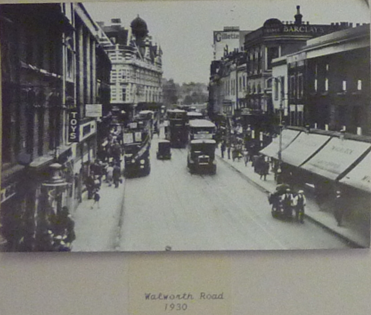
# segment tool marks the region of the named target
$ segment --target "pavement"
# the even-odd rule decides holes
[[[370,248],[370,226],[367,224],[367,231],[362,227],[356,225],[349,222],[344,222],[344,225],[338,226],[336,221],[332,212],[326,211],[319,206],[314,199],[307,195],[307,204],[305,208],[305,218],[319,225],[323,228],[340,237],[352,247],[361,248]],[[266,180],[260,179],[260,175],[255,172],[250,162],[249,161],[245,167],[244,158],[234,160],[227,158],[227,152],[223,159],[220,154],[220,149],[217,148],[216,155],[219,161],[227,164],[241,174],[245,179],[258,188],[266,192],[267,194],[274,191],[277,185],[274,179],[274,175],[271,171],[266,177]],[[267,208],[270,207],[267,199]]]
[[[123,216],[123,209],[125,182],[125,178],[122,177],[123,181],[118,188],[111,186],[103,180],[101,186],[99,193],[100,194],[99,209],[98,204],[94,204],[94,199],[87,199],[87,192],[83,193],[82,201],[72,215],[72,217],[75,222],[75,227],[76,239],[73,243],[72,251],[76,252],[79,251],[89,252],[102,251],[114,251],[118,246],[120,238],[120,233]]]

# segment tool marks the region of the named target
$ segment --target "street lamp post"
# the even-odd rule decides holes
[[[278,156],[279,164],[279,168],[281,167],[282,159],[282,141],[283,121],[283,101],[284,97],[283,80],[283,76],[278,76],[280,77],[274,77],[274,78],[280,85],[280,98],[279,117],[279,147]]]
[[[276,178],[278,177],[278,173],[282,172],[281,171],[282,157],[282,139],[283,123],[284,125],[283,118],[283,113],[284,87],[284,76],[273,77],[273,76],[269,78],[268,77],[267,81],[272,80],[276,83],[277,83],[277,89],[279,85],[280,92],[279,109],[279,141],[278,160],[278,164],[276,170]]]

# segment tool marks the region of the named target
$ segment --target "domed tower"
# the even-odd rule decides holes
[[[142,19],[138,15],[131,23],[132,34],[136,37],[137,41],[138,39],[142,39],[143,40],[148,34],[148,30],[146,22]]]
[[[275,28],[279,29],[283,27],[283,23],[279,20],[275,18],[271,18],[267,20],[266,20],[263,26],[265,28],[270,28],[274,29]]]

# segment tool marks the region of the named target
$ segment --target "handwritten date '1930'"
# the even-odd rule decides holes
[[[169,304],[165,304],[165,311],[183,311],[187,310],[188,306],[186,303],[171,303]]]

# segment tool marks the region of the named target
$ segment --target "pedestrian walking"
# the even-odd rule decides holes
[[[260,179],[264,178],[263,179],[265,182],[266,180],[266,176],[268,175],[269,171],[269,163],[263,159],[261,162],[260,169]]]
[[[121,174],[121,170],[119,165],[117,164],[116,163],[113,169],[113,181],[116,189],[117,188],[118,188],[120,180]]]
[[[227,146],[228,159],[230,159],[231,151],[231,147],[230,142]]]
[[[121,147],[117,141],[115,141],[113,146],[112,148],[112,152],[111,154],[113,158],[116,163],[120,163],[121,161]]]
[[[224,141],[223,141],[221,145],[221,155],[223,159],[224,157],[224,153],[226,149],[226,145]]]
[[[247,150],[244,150],[243,153],[244,163],[246,167],[249,161],[249,155]]]
[[[342,195],[340,191],[336,191],[336,194],[334,202],[334,215],[338,226],[342,226],[343,219],[346,209]]]
[[[283,182],[283,178],[282,171],[280,167],[278,167],[278,169],[276,171],[275,175],[276,183],[278,184],[282,184]]]
[[[298,192],[293,199],[293,202],[296,220],[297,222],[304,223],[304,216],[306,203],[306,199],[303,190],[299,190]]]
[[[93,197],[93,195],[95,183],[94,173],[93,172],[87,177],[86,182],[86,186],[88,193],[88,199],[92,199]]]
[[[292,213],[293,197],[290,188],[287,188],[285,194],[282,195],[282,203],[284,210],[284,214],[287,219],[291,219],[292,217]]]
[[[159,137],[159,130],[157,120],[154,124],[154,134],[158,135],[156,136]]]
[[[99,203],[100,197],[99,190],[95,190],[94,194],[94,198],[92,199],[94,199],[93,204],[91,207],[92,210],[97,203],[98,210],[100,208]]]
[[[109,164],[108,168],[107,166],[107,175],[106,173],[107,182],[110,188],[112,186],[113,176],[113,172],[114,168],[112,164]]]
[[[237,150],[235,146],[233,146],[232,151],[232,158],[233,162],[234,162],[237,156]]]

